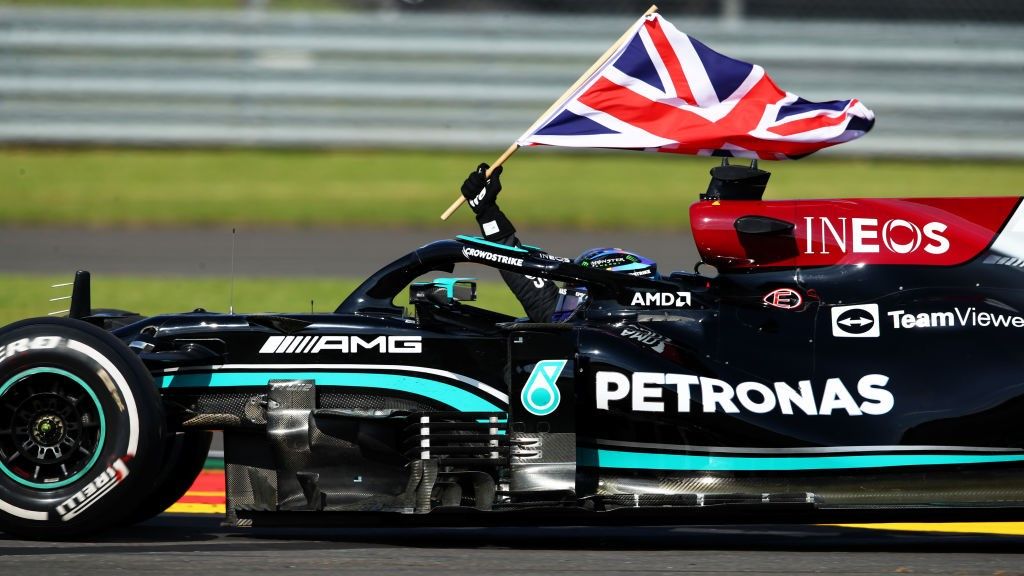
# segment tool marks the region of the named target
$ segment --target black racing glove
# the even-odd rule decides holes
[[[514,235],[516,230],[508,219],[498,207],[495,202],[498,194],[501,190],[500,176],[504,167],[498,166],[488,179],[485,174],[489,166],[485,163],[481,163],[474,172],[470,173],[461,188],[461,192],[476,215],[476,219],[486,239],[493,241],[502,241]]]
[[[460,189],[474,213],[479,214],[489,207],[495,205],[497,195],[501,190],[500,176],[504,167],[498,166],[488,180],[485,173],[489,167],[487,163],[481,163],[474,172],[470,173]]]

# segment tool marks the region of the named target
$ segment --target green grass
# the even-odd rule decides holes
[[[41,224],[132,227],[235,224],[281,226],[321,226],[430,227],[463,231],[474,226],[465,207],[445,226],[437,217],[457,195],[464,176],[482,160],[490,161],[494,153],[348,151],[172,150],[68,150],[0,149],[0,224]],[[526,149],[508,162],[500,204],[518,226],[557,228],[641,228],[678,229],[687,223],[687,208],[707,186],[708,172],[716,160],[629,152],[565,154]],[[762,167],[774,172],[766,195],[768,199],[880,196],[1014,195],[1024,190],[1024,163],[998,163],[828,159],[814,157],[797,162],[762,162]]]
[[[190,311],[198,307],[225,313],[228,309],[230,282],[228,278],[169,278],[100,275],[92,278],[92,303],[95,308],[120,308],[149,315],[163,313]],[[315,312],[331,312],[360,282],[352,279],[268,278],[245,277],[235,279],[234,296],[235,311],[239,313],[264,312],[309,312],[312,299]],[[50,312],[68,307],[67,301],[51,303],[48,298],[70,294],[70,288],[50,289],[53,284],[71,281],[69,276],[18,274],[0,274],[0,326],[25,318],[43,316]],[[525,314],[507,287],[500,282],[484,282],[477,285],[481,297],[474,305],[518,316]],[[404,305],[408,300],[400,295],[395,304]]]

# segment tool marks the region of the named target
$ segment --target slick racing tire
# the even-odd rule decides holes
[[[142,504],[127,520],[127,525],[145,521],[163,512],[182,497],[186,493],[203,469],[208,455],[213,435],[211,431],[191,430],[171,435],[165,444],[165,456],[162,469],[154,488]]]
[[[87,534],[117,525],[143,505],[161,471],[165,440],[163,408],[151,377],[139,358],[114,336],[85,322],[60,317],[25,320],[0,329],[0,531],[30,538],[64,538]]]

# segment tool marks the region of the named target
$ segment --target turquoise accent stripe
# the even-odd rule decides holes
[[[477,419],[477,423],[488,424],[490,420],[484,419]],[[507,424],[507,419],[498,419],[497,423]],[[506,430],[498,430],[497,435],[506,435]]]
[[[315,380],[316,386],[354,387],[383,389],[405,392],[441,402],[459,411],[467,412],[486,411],[505,411],[492,403],[463,389],[446,383],[409,376],[388,374],[353,372],[215,372],[211,373],[192,373],[165,375],[155,378],[160,388],[253,387],[264,387],[270,379],[291,380]]]
[[[31,488],[42,489],[54,489],[68,485],[78,480],[90,470],[96,462],[105,445],[105,434],[106,430],[105,415],[101,404],[96,395],[92,390],[83,380],[71,373],[61,369],[48,367],[39,367],[30,369],[17,374],[6,381],[0,388],[0,397],[2,397],[13,384],[20,380],[33,375],[43,373],[54,374],[68,378],[79,385],[85,390],[97,409],[100,429],[96,447],[90,460],[82,469],[68,478],[61,481],[48,483],[39,483],[26,480],[12,473],[7,467],[4,462],[0,461],[0,471],[20,484]]]
[[[461,282],[475,282],[477,278],[435,278],[432,282],[436,285],[445,288],[447,296],[451,300],[454,296],[454,288],[456,283]]]
[[[632,452],[584,448],[579,448],[577,455],[578,465],[606,468],[685,471],[774,471],[847,469],[970,464],[981,464],[1024,461],[1024,454],[887,454],[799,457],[745,457],[710,455],[666,454]]]
[[[636,262],[634,263],[626,264],[610,268],[611,271],[619,272],[626,271],[641,269],[649,267],[648,264]]]
[[[501,244],[489,241],[479,237],[468,236],[464,235],[457,235],[457,239],[469,242],[488,246],[509,251],[526,253],[528,251],[519,247]]]

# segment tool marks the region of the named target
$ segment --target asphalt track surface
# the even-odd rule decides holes
[[[232,268],[232,228],[129,230],[96,230],[47,227],[7,227],[0,230],[0,272],[21,273],[70,274],[79,269],[87,269],[95,275],[111,274],[197,276],[229,276]],[[424,244],[454,235],[431,230],[319,229],[239,229],[235,237],[234,271],[237,276],[289,276],[364,277],[397,258]],[[539,246],[556,255],[574,257],[588,248],[611,246],[623,247],[656,260],[662,271],[691,270],[698,259],[690,232],[563,232],[520,230],[518,235],[524,243]],[[482,266],[474,266],[473,274],[482,278],[497,279],[499,275]],[[477,234],[476,229],[466,226],[466,233]]]
[[[214,516],[164,515],[140,526],[82,541],[54,544],[0,538],[0,574],[36,573],[49,575],[118,573],[163,575],[198,574],[370,574],[377,576],[405,574],[543,575],[550,574],[833,574],[921,574],[1010,576],[1024,574],[1024,537],[898,533],[820,526],[724,526],[601,528],[589,527],[545,528],[311,529],[225,529]]]
[[[823,526],[787,525],[655,527],[344,529],[236,529],[220,527],[219,516],[166,514],[142,525],[80,541],[56,543],[22,541],[0,534],[0,574],[95,574],[112,572],[179,575],[187,573],[372,574],[379,576],[395,574],[664,574],[975,574],[1024,576],[1024,536],[881,531]],[[87,268],[95,274],[222,276],[231,273],[231,229],[98,230],[14,227],[0,230],[0,273],[66,273]],[[242,230],[235,237],[235,273],[240,276],[363,276],[416,247],[448,235],[434,231],[401,231],[362,229]],[[689,233],[566,233],[520,230],[521,239],[567,257],[594,246],[622,246],[658,260],[662,270],[691,269],[698,258]]]

